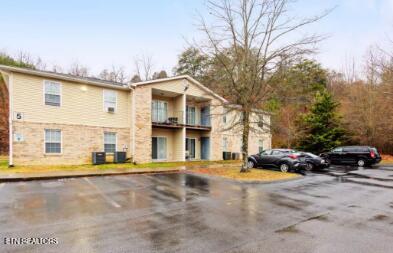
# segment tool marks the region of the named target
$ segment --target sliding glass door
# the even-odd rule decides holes
[[[155,160],[166,160],[167,158],[167,138],[165,137],[152,137],[152,159]]]
[[[164,101],[154,100],[152,102],[152,122],[164,122],[166,121],[168,117],[167,118],[168,103]]]
[[[196,111],[195,107],[190,106],[186,106],[186,124],[189,125],[195,125],[196,123]]]

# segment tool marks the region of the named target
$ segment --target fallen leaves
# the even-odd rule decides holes
[[[216,176],[220,176],[226,178],[239,180],[250,181],[272,181],[288,179],[300,177],[300,175],[292,173],[285,173],[276,171],[260,169],[251,169],[251,171],[247,173],[240,173],[240,168],[236,167],[227,167],[225,168],[201,168],[191,170],[197,173],[208,175]]]

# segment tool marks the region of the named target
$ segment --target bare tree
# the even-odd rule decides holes
[[[89,76],[89,72],[88,68],[76,62],[72,64],[68,72],[69,74],[82,77],[86,77]]]
[[[153,63],[152,56],[148,55],[143,55],[140,57],[135,57],[134,60],[134,65],[136,73],[136,75],[140,77],[144,81],[151,80],[153,77],[153,68],[154,64]]]
[[[227,107],[241,112],[241,116],[231,123],[232,127],[242,127],[242,150],[243,164],[240,172],[245,172],[249,170],[247,166],[249,131],[257,131],[252,123],[254,118],[262,118],[263,111],[258,109],[264,109],[272,88],[269,84],[269,80],[282,62],[301,56],[313,53],[316,49],[316,43],[322,40],[322,36],[313,34],[309,35],[301,33],[301,29],[308,25],[316,22],[326,15],[328,11],[310,18],[298,19],[289,14],[289,4],[293,2],[289,0],[213,0],[208,2],[209,12],[213,19],[212,24],[207,24],[205,19],[201,16],[200,28],[206,37],[206,42],[197,47],[206,55],[213,60],[221,69],[217,78],[223,92],[223,96],[231,102]],[[261,114],[257,117],[252,115]]]
[[[121,83],[125,83],[128,78],[126,73],[124,67],[117,67],[113,65],[112,64],[111,70],[105,69],[99,73],[99,78],[109,81],[117,82]]]

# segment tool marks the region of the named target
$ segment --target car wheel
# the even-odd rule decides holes
[[[289,171],[289,165],[285,163],[281,163],[283,164],[280,164],[280,171],[285,173]]]
[[[250,160],[249,160],[247,164],[248,168],[255,168],[255,164],[254,161]]]
[[[308,162],[306,166],[306,170],[310,172],[311,171],[313,171],[315,166],[313,165],[315,164],[313,164],[309,162]]]
[[[363,159],[359,159],[357,163],[358,166],[360,167],[364,167],[365,165],[365,161]]]

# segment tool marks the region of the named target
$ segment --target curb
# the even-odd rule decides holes
[[[124,172],[102,173],[95,173],[71,175],[66,175],[44,176],[18,177],[0,178],[0,183],[15,182],[36,181],[52,180],[61,179],[75,178],[88,177],[97,177],[112,176],[129,175],[136,174],[134,175],[149,174],[158,174],[171,173],[175,173],[183,171],[184,170],[177,169],[175,170],[153,171],[148,171]]]
[[[208,179],[213,179],[223,181],[227,181],[240,184],[268,184],[283,183],[291,181],[301,180],[307,178],[299,174],[299,177],[291,178],[287,179],[283,179],[271,181],[248,180],[247,181],[236,179],[232,179],[219,176],[212,175],[208,175],[186,170],[188,171],[184,171],[184,173],[197,176]]]
[[[355,176],[357,177],[369,179],[373,179],[375,180],[389,182],[393,181],[393,177],[392,179],[388,178],[375,177],[361,174],[356,173],[352,172],[348,172],[350,173],[347,173],[347,175]]]
[[[347,183],[348,182],[359,184],[370,186],[380,187],[384,188],[393,189],[393,186],[389,186],[377,184],[368,182],[360,182],[354,181],[350,179],[346,179]]]

